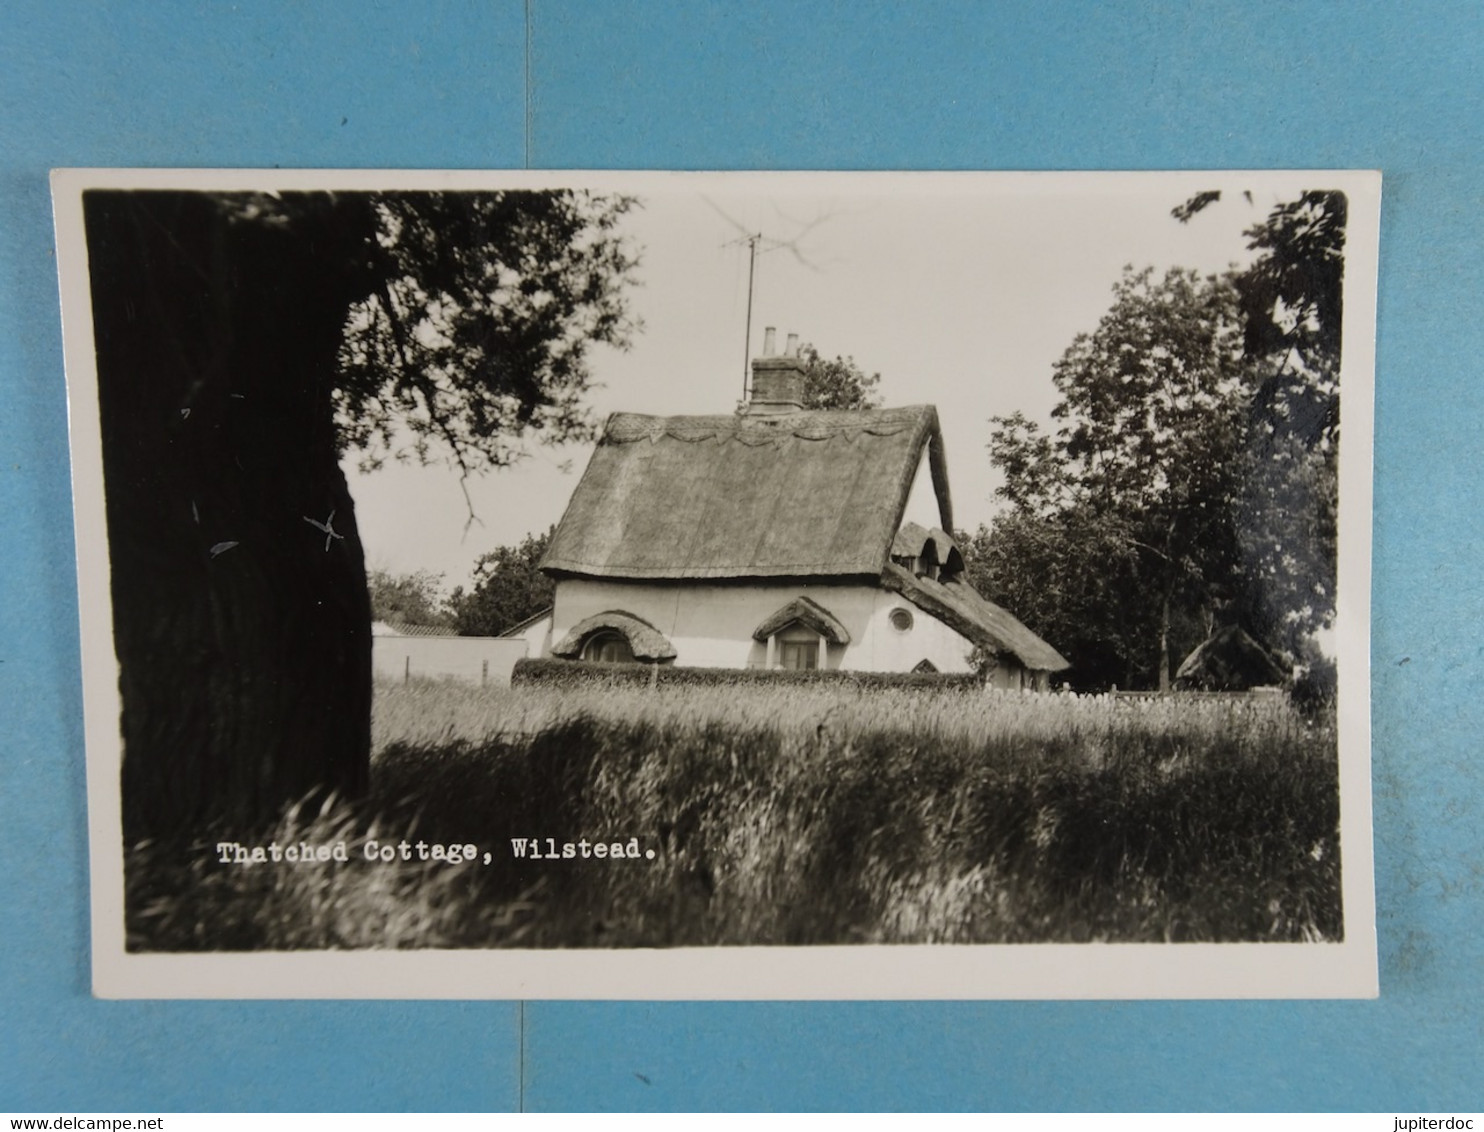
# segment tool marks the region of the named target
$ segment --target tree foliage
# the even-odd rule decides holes
[[[1007,525],[1005,542],[1042,560],[1047,600],[1056,604],[1039,619],[1056,627],[1084,670],[1093,666],[1107,683],[1169,683],[1172,650],[1185,642],[1170,639],[1181,609],[1209,605],[1225,593],[1236,567],[1230,522],[1239,485],[1236,467],[1242,444],[1242,389],[1246,381],[1236,289],[1229,279],[1174,269],[1157,279],[1149,269],[1126,272],[1114,288],[1114,304],[1093,332],[1079,335],[1054,367],[1053,379],[1061,397],[1052,414],[1062,426],[1050,436],[1019,414],[993,422],[991,457],[1006,475],[1001,495],[1012,503],[1017,521]],[[1072,642],[1092,632],[1080,650]]]
[[[850,356],[827,359],[811,344],[806,343],[800,349],[800,357],[805,363],[805,385],[804,408],[809,409],[873,409],[880,406],[881,399],[877,390],[880,379],[880,373],[867,374]]]
[[[1074,661],[1073,680],[1088,686],[1169,686],[1172,666],[1219,623],[1238,624],[1298,662],[1317,658],[1312,635],[1333,620],[1340,329],[1345,207],[1343,194],[1314,192],[1279,207],[1245,234],[1256,257],[1247,269],[1205,278],[1184,269],[1127,271],[1114,288],[1113,303],[1094,331],[1078,336],[1052,370],[1059,397],[1050,433],[1018,414],[992,421],[990,456],[1005,478],[998,493],[1009,505],[992,530],[972,535],[974,580],[988,594],[1006,602]],[[1220,198],[1206,192],[1174,210],[1182,222]]]
[[[401,574],[374,567],[367,574],[372,620],[390,624],[435,627],[452,627],[454,620],[442,591],[443,575],[425,569]]]
[[[1171,210],[1171,215],[1181,223],[1186,224],[1197,214],[1212,204],[1220,201],[1222,193],[1218,190],[1200,192]]]
[[[459,635],[484,636],[498,635],[552,605],[555,586],[553,581],[539,570],[539,566],[554,532],[554,527],[541,534],[531,535],[518,544],[500,547],[481,556],[475,563],[473,589],[466,594],[461,586],[448,599]]]
[[[1246,230],[1249,249],[1260,253],[1250,268],[1239,276],[1245,322],[1245,346],[1250,357],[1278,359],[1283,369],[1302,368],[1312,377],[1316,391],[1331,392],[1338,377],[1342,330],[1344,248],[1348,206],[1344,194],[1337,191],[1305,192],[1298,200],[1278,206],[1263,223]]]
[[[1333,623],[1335,605],[1343,269],[1347,199],[1338,191],[1313,191],[1275,209],[1265,222],[1246,231],[1249,247],[1259,255],[1239,279],[1245,326],[1245,349],[1259,369],[1259,385],[1252,399],[1248,438],[1248,486],[1239,520],[1246,539],[1248,579],[1238,614],[1257,636],[1289,651],[1311,669],[1325,668],[1313,645],[1312,633]]]
[[[507,465],[520,454],[519,439],[529,434],[553,442],[591,437],[592,427],[581,399],[589,384],[588,353],[595,344],[627,345],[633,328],[623,295],[638,260],[615,228],[633,200],[566,191],[479,194],[387,194],[371,202],[376,232],[366,246],[371,273],[365,292],[348,309],[334,406],[343,446],[365,451],[368,464],[409,450],[425,461],[437,450],[467,473]]]
[[[985,527],[958,536],[965,557],[967,578],[978,591],[1005,606],[1071,661],[1074,667],[1062,677],[1081,691],[1117,686],[1128,688],[1149,682],[1151,629],[1147,610],[1128,598],[1127,585],[1138,569],[1137,550],[1129,545],[1120,527],[1092,509],[1070,510],[1048,517],[1012,508],[996,519],[992,530]]]

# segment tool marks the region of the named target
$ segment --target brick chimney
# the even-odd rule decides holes
[[[803,360],[798,356],[798,334],[789,334],[784,354],[775,355],[775,328],[767,327],[764,336],[763,355],[752,360],[751,395],[745,411],[750,415],[778,414],[798,411],[803,409],[805,372]]]

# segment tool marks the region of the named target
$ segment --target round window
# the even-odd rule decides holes
[[[912,615],[907,609],[898,607],[890,613],[890,623],[897,630],[901,632],[909,631],[914,624]]]

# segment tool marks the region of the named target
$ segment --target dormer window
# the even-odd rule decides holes
[[[941,562],[938,574],[938,580],[945,583],[955,582],[961,579],[965,568],[963,556],[956,544],[945,535],[941,535],[941,539],[945,545],[945,551],[941,557]],[[935,536],[940,534],[935,531]]]
[[[762,622],[754,631],[753,638],[766,644],[766,667],[800,670],[822,669],[826,667],[828,644],[843,646],[849,644],[851,638],[844,626],[827,610],[809,598],[801,596],[788,603]]]
[[[825,639],[819,634],[799,624],[795,623],[777,634],[770,642],[776,651],[776,663],[779,668],[797,670],[815,670],[823,667],[822,661]]]
[[[589,662],[606,663],[634,663],[636,658],[628,639],[618,632],[611,630],[604,630],[590,636],[584,644],[582,659]]]
[[[676,655],[673,645],[650,623],[630,613],[619,610],[610,610],[585,619],[573,626],[551,650],[552,656],[602,663],[633,663],[662,664],[672,662]]]
[[[939,565],[935,546],[931,540],[924,544],[920,556],[914,561],[913,572],[917,577],[926,577],[933,581],[938,577]]]

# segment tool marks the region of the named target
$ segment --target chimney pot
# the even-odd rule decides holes
[[[804,365],[797,355],[797,334],[789,334],[786,354],[774,355],[775,329],[769,326],[765,331],[763,355],[752,360],[751,396],[744,411],[749,415],[772,415],[799,411],[803,408],[805,377]]]

